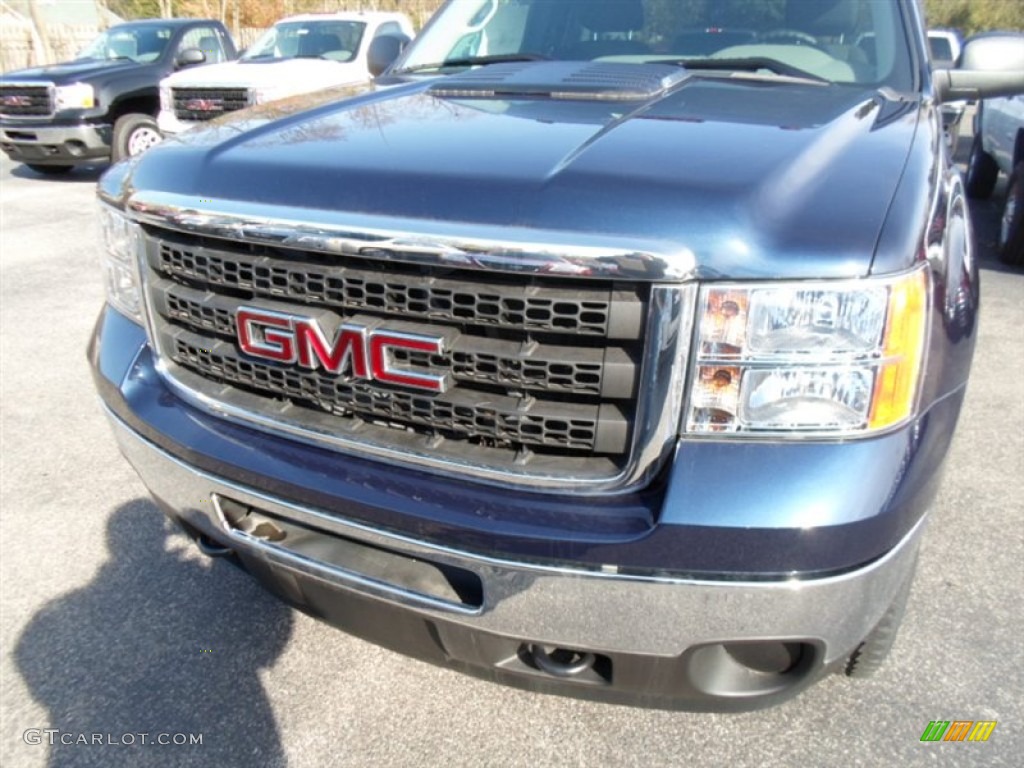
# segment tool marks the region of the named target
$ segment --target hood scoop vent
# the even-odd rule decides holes
[[[493,64],[445,78],[428,89],[431,95],[444,98],[501,98],[534,97],[564,100],[613,101],[633,101],[646,100],[656,97],[689,77],[689,73],[679,67],[654,64],[643,65],[602,62],[556,61]]]

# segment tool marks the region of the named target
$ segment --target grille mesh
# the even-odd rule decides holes
[[[175,114],[179,119],[193,121],[203,121],[212,119],[225,113],[240,110],[249,106],[249,97],[247,88],[177,88],[172,88],[172,94]]]
[[[53,104],[51,100],[50,88],[46,86],[29,86],[5,84],[0,84],[0,116],[11,117],[50,116],[53,112]]]
[[[477,450],[479,461],[524,473],[531,460],[547,474],[564,465],[567,472],[608,472],[609,463],[621,468],[629,461],[644,350],[643,330],[649,286],[578,277],[497,275],[478,271],[319,253],[274,245],[243,244],[150,228],[146,229],[147,296],[159,354],[208,400],[242,401],[267,424],[282,421],[314,424],[322,432],[325,418],[333,420],[339,433],[403,451],[413,437],[441,458]],[[438,394],[356,377],[350,369],[329,373],[314,359],[309,368],[243,354],[237,340],[236,311],[244,306],[316,323],[330,346],[341,323],[445,339],[441,355],[389,347],[391,364],[402,370],[446,375],[448,389]]]
[[[598,337],[608,335],[613,307],[609,290],[551,290],[539,292],[523,286],[506,286],[417,276],[388,278],[387,273],[337,266],[319,266],[245,254],[212,253],[207,249],[186,248],[162,243],[155,267],[160,271],[209,285],[250,291],[257,296],[291,299],[304,303],[319,303],[355,310],[377,311],[399,316],[412,316],[533,331],[567,332]],[[634,320],[629,329],[635,339],[639,332],[639,303],[634,299]]]
[[[418,424],[443,434],[470,435],[504,443],[616,453],[625,449],[620,441],[608,440],[599,446],[599,415],[597,406],[569,405],[522,407],[518,399],[493,397],[478,402],[458,391],[438,397],[380,388],[314,372],[259,363],[221,352],[219,348],[208,349],[202,341],[191,343],[182,337],[169,342],[175,359],[201,374],[259,391],[273,390],[277,395],[313,401],[326,409],[341,415],[359,415],[407,424]],[[621,438],[624,429],[607,429]]]
[[[610,365],[601,350],[591,348],[579,349],[563,347],[538,346],[528,354],[523,353],[517,343],[460,337],[451,346],[450,361],[441,356],[398,349],[394,351],[395,361],[405,367],[432,372],[449,369],[456,380],[474,381],[518,389],[599,395],[603,392],[604,372]],[[234,339],[237,331],[235,319],[226,302],[214,300],[202,301],[197,293],[173,284],[160,289],[158,300],[165,315],[196,331],[209,330],[228,340]],[[622,362],[615,374],[626,379],[617,386],[620,391],[630,393],[637,377],[637,366],[624,349],[615,357]]]

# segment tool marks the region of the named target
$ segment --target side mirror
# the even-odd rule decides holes
[[[411,39],[404,35],[388,35],[377,36],[371,43],[367,55],[367,63],[370,74],[374,77],[378,76],[394,63]]]
[[[936,69],[933,73],[933,82],[936,94],[940,101],[973,100],[1024,93],[1024,35],[1011,33],[990,33],[971,38],[964,45],[957,69]]]
[[[176,68],[181,68],[206,63],[206,57],[204,52],[198,48],[186,48],[179,53],[175,61]]]

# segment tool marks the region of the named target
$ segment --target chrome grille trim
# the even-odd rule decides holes
[[[11,120],[24,120],[28,121],[54,117],[55,111],[55,84],[48,81],[0,81],[0,94],[11,91],[31,90],[36,91],[41,90],[45,92],[47,102],[45,111],[17,112],[13,113],[6,111],[2,104],[0,100],[0,118]],[[34,98],[39,98],[39,93]]]
[[[196,197],[174,193],[136,192],[127,201],[107,196],[102,185],[97,190],[103,200],[124,210],[138,222],[176,231],[240,242],[294,248],[317,252],[480,271],[652,282],[684,282],[697,279],[694,253],[676,243],[655,239],[645,240],[608,235],[438,221],[213,199],[200,202]]]
[[[647,294],[648,310],[642,335],[645,340],[639,374],[639,390],[624,462],[615,462],[596,456],[581,460],[535,454],[522,462],[489,463],[491,448],[474,445],[453,445],[443,456],[439,456],[436,441],[426,434],[409,434],[373,424],[343,425],[328,412],[303,412],[285,401],[269,409],[267,398],[210,381],[180,366],[161,353],[161,321],[156,315],[154,296],[160,279],[151,271],[145,244],[149,237],[141,237],[138,258],[144,286],[149,336],[158,372],[170,388],[186,402],[226,420],[359,457],[369,457],[451,477],[456,476],[498,486],[538,492],[567,492],[582,495],[605,495],[630,492],[648,484],[676,444],[697,293],[695,283],[651,285]]]

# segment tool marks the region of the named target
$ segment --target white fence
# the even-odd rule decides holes
[[[51,25],[47,27],[46,34],[51,55],[48,60],[38,40],[34,42],[31,23],[3,20],[0,24],[0,71],[5,72],[16,69],[71,59],[94,38],[99,32],[96,26],[90,25],[77,26],[65,25]]]

